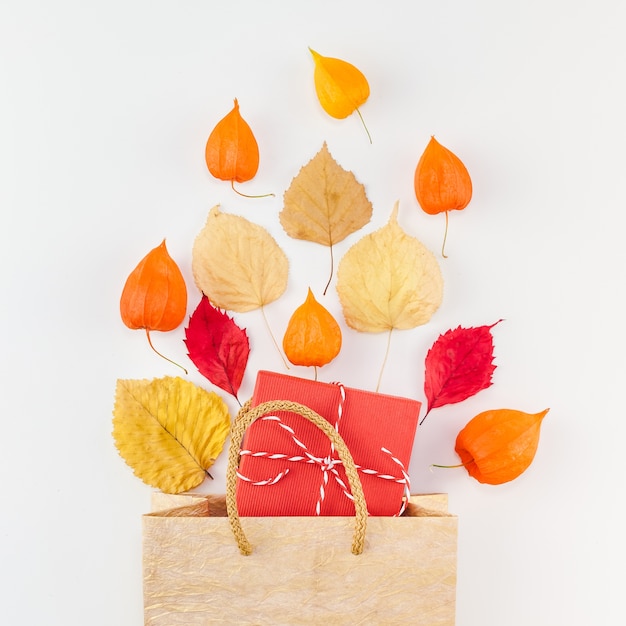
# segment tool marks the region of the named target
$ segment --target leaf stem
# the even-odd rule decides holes
[[[447,237],[448,232],[449,212],[445,210],[445,225],[444,238],[443,240],[441,253],[443,258],[448,258],[446,254],[445,253],[445,248]]]
[[[287,370],[291,369],[290,368],[273,334],[265,313],[264,305],[261,305],[261,309],[263,318],[268,331],[271,338]]]
[[[159,356],[165,360],[176,366],[180,368],[188,375],[188,371],[184,367],[171,359],[165,356],[156,349],[153,344],[151,340],[150,333],[148,328],[146,328],[146,334],[148,342],[153,351]]]
[[[333,247],[332,242],[329,246],[330,250],[330,273],[327,284],[326,285],[324,289],[323,294],[325,296],[332,280],[332,279],[334,272],[334,260]]]
[[[441,468],[448,469],[452,469],[464,467],[473,462],[473,458],[465,463],[462,463],[454,465],[449,465],[431,464],[431,467]]]
[[[359,109],[357,107],[356,111],[361,120],[366,132],[369,139],[370,144],[373,144],[372,139],[369,131],[365,123],[362,115]]]
[[[377,384],[376,388],[376,392],[378,392],[380,387],[381,382],[384,369],[389,355],[390,349],[391,336],[393,329],[393,327],[389,329],[385,354],[379,375]]]
[[[428,408],[424,416],[419,423],[419,425],[422,425],[426,418],[429,414],[431,410],[431,408]]]
[[[234,397],[241,408],[242,406],[241,402],[239,399],[237,394],[234,389],[230,375],[229,377],[227,373],[228,386],[230,387],[230,391],[229,391],[225,389],[225,391]],[[226,368],[225,364],[221,363],[223,368],[226,373]]]
[[[234,192],[243,197],[248,198],[255,198],[274,197],[275,195],[274,193],[270,193],[258,195],[249,195],[239,191],[234,187],[234,180],[231,180],[231,188],[232,188]]]

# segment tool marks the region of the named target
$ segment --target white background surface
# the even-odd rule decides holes
[[[624,7],[618,0],[465,1],[167,2],[2,1],[0,5],[0,198],[2,418],[0,557],[0,623],[16,625],[135,626],[142,623],[141,515],[148,510],[151,489],[136,478],[118,455],[110,433],[115,380],[179,374],[150,351],[142,333],[124,328],[117,309],[123,282],[139,260],[163,239],[188,280],[191,312],[200,298],[191,278],[191,245],[213,204],[268,227],[292,262],[288,292],[265,311],[278,336],[310,284],[320,292],[327,276],[327,248],[288,239],[277,222],[284,189],[326,140],[335,159],[364,183],[375,210],[371,224],[336,247],[338,257],[362,236],[385,223],[396,200],[400,200],[400,225],[438,254],[445,219],[421,213],[413,194],[413,171],[431,134],[462,158],[474,179],[474,197],[467,210],[451,214],[446,259],[440,259],[446,287],[443,305],[427,326],[394,335],[381,391],[423,400],[423,359],[430,344],[447,328],[505,321],[494,329],[496,364],[493,386],[464,403],[434,411],[418,432],[411,469],[414,492],[449,492],[451,510],[459,516],[457,626],[616,625],[623,619],[623,565],[626,555],[619,508],[624,494],[623,329],[624,95]],[[428,470],[431,463],[456,462],[453,445],[457,431],[478,411],[505,406],[535,413],[549,406],[536,459],[521,479],[499,487],[479,485],[462,470]],[[248,193],[276,192],[274,199],[243,200],[209,174],[202,157],[207,136],[236,98],[259,143],[262,161],[256,178],[241,188]],[[322,112],[312,86],[313,63],[306,46],[354,62],[368,77],[372,95],[361,111],[374,138],[371,146],[356,115],[339,122]],[[343,352],[319,377],[372,390],[382,361],[385,337],[345,331]],[[285,371],[257,311],[234,316],[251,336],[252,354],[240,396],[249,397],[258,368]],[[154,333],[157,347],[191,367],[189,379],[211,388],[186,358],[183,326],[169,334]],[[209,490],[222,492],[225,463],[219,459]],[[333,289],[322,303],[342,318]]]

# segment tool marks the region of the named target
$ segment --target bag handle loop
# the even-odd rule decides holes
[[[239,411],[232,425],[226,479],[226,499],[227,513],[233,533],[242,555],[251,555],[252,548],[244,533],[237,509],[236,496],[237,469],[239,465],[241,444],[246,430],[256,419],[274,411],[287,411],[301,415],[322,430],[333,443],[343,464],[355,505],[355,527],[352,545],[352,553],[357,555],[363,552],[368,512],[363,490],[353,458],[343,439],[331,424],[317,413],[304,405],[295,402],[278,400],[262,403],[251,409],[250,401],[246,402]]]

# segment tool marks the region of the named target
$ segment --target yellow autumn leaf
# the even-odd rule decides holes
[[[395,329],[410,329],[428,322],[441,303],[443,295],[443,279],[436,258],[420,241],[404,232],[397,222],[398,204],[396,202],[388,223],[378,230],[364,237],[349,249],[340,262],[337,275],[337,290],[346,322],[353,329],[364,332],[380,332]]]
[[[230,427],[230,417],[226,404],[216,393],[207,391],[181,378],[166,377],[152,380],[118,380],[113,415],[113,435],[117,449],[122,457],[138,477],[146,483],[167,493],[179,493],[196,487],[206,478],[208,470],[222,450]]]
[[[370,221],[372,214],[372,205],[366,195],[364,186],[358,182],[353,173],[342,168],[333,158],[325,141],[322,148],[307,164],[302,167],[284,194],[284,207],[278,216],[285,232],[293,238],[315,242],[331,248],[331,267],[329,283],[332,277],[333,269],[332,246],[361,228]]]
[[[222,213],[216,205],[210,211],[205,225],[194,241],[192,252],[192,271],[197,286],[209,299],[214,306],[238,312],[254,310],[279,298],[286,289],[288,276],[288,262],[287,257],[266,229],[240,216]]]

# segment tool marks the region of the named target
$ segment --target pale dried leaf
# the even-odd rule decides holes
[[[137,476],[146,483],[167,493],[179,493],[197,487],[206,477],[206,473],[222,450],[230,428],[230,417],[226,404],[216,393],[207,391],[181,378],[164,377],[152,380],[117,380],[113,425],[113,435],[118,451]]]
[[[404,232],[397,222],[398,203],[396,203],[389,221],[385,226],[361,239],[348,250],[340,262],[337,277],[337,290],[347,324],[358,331],[369,332],[380,332],[394,329],[408,329],[427,323],[440,305],[443,297],[443,279],[436,258],[420,241]]]
[[[296,239],[306,240],[329,246],[339,242],[369,222],[372,214],[372,206],[366,195],[364,186],[358,182],[353,173],[342,168],[334,159],[324,142],[322,149],[299,172],[284,195],[284,207],[279,216],[281,224],[288,235]]]
[[[242,217],[221,212],[216,205],[210,211],[205,225],[194,241],[192,253],[192,269],[195,281],[198,287],[216,307],[238,312],[245,312],[258,308],[279,298],[286,289],[288,276],[288,262],[287,257],[266,229]]]

